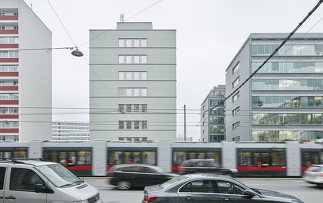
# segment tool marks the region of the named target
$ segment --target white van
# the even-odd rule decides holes
[[[0,160],[0,203],[76,203],[102,203],[98,190],[89,184],[85,183],[60,164],[35,160]]]

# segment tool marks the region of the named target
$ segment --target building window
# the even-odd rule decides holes
[[[19,122],[17,121],[0,121],[0,128],[19,128]]]
[[[235,130],[240,127],[240,121],[237,122],[233,124],[232,125],[232,129]]]
[[[123,96],[132,97],[136,96],[137,97],[142,97],[147,96],[147,88],[119,88],[119,96]]]
[[[146,64],[147,62],[147,55],[119,55],[119,64]]]
[[[240,81],[240,77],[238,77],[232,84],[232,88],[236,87],[239,83]]]
[[[16,65],[0,65],[0,72],[18,72],[18,66]]]
[[[18,81],[0,81],[0,86],[18,86]]]
[[[119,129],[122,130],[143,130],[147,129],[147,121],[137,121],[139,120],[133,121],[129,121],[129,120],[127,121],[119,121]],[[126,125],[126,129],[125,127]]]
[[[119,129],[124,129],[124,121],[119,121]]]
[[[18,94],[0,94],[0,100],[18,100],[19,98]]]
[[[232,102],[235,102],[240,96],[240,92],[238,91],[232,98]]]
[[[147,39],[134,38],[130,39],[126,39],[120,38],[119,41],[119,47],[147,47]]]
[[[18,38],[19,37],[0,37],[0,44],[18,44],[19,43]]]
[[[147,80],[147,72],[119,72],[119,80]]]
[[[235,73],[239,70],[240,66],[240,62],[239,62],[233,67],[232,72],[233,75]]]
[[[133,112],[138,113],[147,112],[147,104],[119,104],[119,112],[124,113],[126,108],[126,112],[128,113]]]
[[[0,51],[0,58],[19,58],[19,54],[18,51]]]
[[[3,114],[18,114],[18,108],[16,107],[0,107],[0,113]]]
[[[238,114],[240,111],[240,106],[239,106],[232,111],[232,115],[234,116],[238,115]]]

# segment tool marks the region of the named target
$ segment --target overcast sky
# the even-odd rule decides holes
[[[300,22],[319,0],[176,0],[162,0],[161,2],[129,20],[129,22],[152,22],[155,29],[177,29],[177,108],[181,109],[185,103],[188,109],[187,120],[189,126],[187,130],[187,136],[191,136],[197,141],[200,136],[200,132],[198,111],[191,109],[199,109],[202,102],[213,87],[219,84],[225,84],[225,70],[230,62],[250,33],[265,32],[289,32]],[[80,50],[86,55],[82,58],[72,57],[67,50],[53,50],[53,108],[85,108],[83,109],[54,111],[53,120],[76,121],[88,121],[89,95],[89,68],[88,63],[89,29],[114,29],[121,13],[125,14],[125,20],[160,0],[49,0]],[[28,5],[32,5],[33,10],[52,32],[53,36],[53,47],[61,47],[74,46],[48,4],[47,0],[24,0]],[[307,32],[323,15],[323,5],[322,5],[298,32]],[[183,114],[179,114],[177,135],[183,135]],[[323,20],[313,28],[311,32],[323,32]]]

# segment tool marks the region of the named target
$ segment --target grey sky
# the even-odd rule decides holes
[[[189,109],[199,109],[202,102],[213,86],[225,83],[225,69],[249,34],[253,32],[290,32],[319,0],[207,0],[164,0],[153,7],[133,18],[129,21],[136,21],[153,22],[154,29],[177,29],[177,108],[181,109],[185,103],[189,113],[199,113]],[[159,0],[50,0],[53,6],[77,45],[85,54],[84,59],[72,57],[67,50],[53,50],[53,107],[74,108],[79,107],[84,109],[54,111],[53,120],[60,120],[87,121],[89,80],[88,55],[89,29],[110,29],[115,27],[121,13],[125,14],[126,19]],[[32,4],[34,11],[49,28],[53,33],[53,47],[62,47],[73,46],[73,44],[63,29],[46,0],[24,0],[28,5]],[[298,32],[307,32],[323,15],[323,5],[314,14]],[[190,126],[187,130],[187,136],[193,136],[196,141],[200,137],[200,126]],[[196,125],[200,119],[199,114],[187,114],[189,125]],[[178,135],[183,135],[183,114],[178,114]],[[311,32],[323,32],[323,20],[315,26]]]

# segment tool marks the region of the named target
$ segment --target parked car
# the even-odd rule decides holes
[[[290,195],[272,191],[257,189],[253,189],[237,181],[225,176],[205,174],[189,174],[176,177],[160,185],[149,186],[145,187],[143,203],[167,203],[172,202],[191,203],[195,202],[212,203],[216,202],[219,203],[257,202],[258,203],[262,202],[271,203],[304,203],[295,197]]]
[[[229,175],[231,176],[237,174],[237,170],[235,169],[229,169],[220,167],[213,159],[189,159],[191,160],[187,160],[182,163],[179,168],[179,172],[180,174],[199,173],[214,173],[224,175]]]
[[[316,184],[323,187],[323,165],[313,165],[304,172],[303,179],[307,182],[312,184]]]
[[[107,176],[110,177],[109,182],[110,184],[115,186],[121,190],[126,190],[132,187],[142,187],[142,188],[146,186],[160,184],[171,179],[176,176],[179,176],[176,174],[166,173],[164,170],[156,166],[147,165],[143,164],[123,164],[121,165],[117,165],[112,168],[108,171]]]
[[[0,181],[1,199],[4,199],[4,202],[28,202],[39,203],[62,202],[75,202],[102,203],[98,190],[80,179],[73,174],[68,169],[57,163],[47,162],[35,160],[0,160]]]

